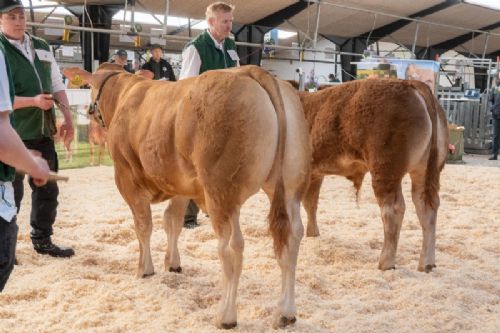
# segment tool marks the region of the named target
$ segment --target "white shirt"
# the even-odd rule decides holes
[[[198,76],[200,71],[201,65],[201,59],[199,54],[195,46],[191,44],[183,51],[182,56],[182,60],[181,71],[179,76],[179,80],[191,77]],[[224,40],[220,43],[216,41],[214,37],[211,34],[209,30],[207,30],[208,34],[212,39],[216,47],[224,53]],[[239,61],[236,65],[239,66]]]
[[[48,61],[51,63],[51,73],[52,91],[57,92],[65,90],[65,85],[64,85],[60,71],[52,52],[41,50],[35,50],[32,45],[31,38],[28,34],[26,34],[23,42],[18,40],[8,39],[10,43],[18,49],[31,63],[34,67],[35,52],[43,52],[45,58],[40,60]],[[38,58],[40,59],[40,54]]]
[[[17,212],[17,209],[15,205],[14,196],[14,192],[12,182],[4,182],[0,181],[0,217],[6,221],[10,223]],[[12,112],[12,106],[10,98],[9,87],[9,81],[7,75],[6,69],[5,58],[3,53],[0,49],[0,112]]]
[[[194,45],[190,45],[182,52],[182,61],[181,70],[179,76],[179,80],[199,75],[201,64],[201,59],[197,50]]]
[[[17,213],[17,209],[15,204],[14,195],[14,190],[11,182],[4,182],[0,181],[0,217],[7,222],[11,222],[14,217]]]
[[[0,112],[6,111],[11,112],[12,110],[12,106],[10,97],[9,82],[6,69],[5,57],[2,51],[0,49]]]

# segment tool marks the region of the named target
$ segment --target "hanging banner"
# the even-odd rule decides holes
[[[363,61],[352,63],[357,65],[357,79],[376,78],[392,78],[409,79],[421,81],[427,84],[435,94],[437,86],[437,75],[438,77],[440,62],[429,60],[403,59],[371,58],[369,58]]]

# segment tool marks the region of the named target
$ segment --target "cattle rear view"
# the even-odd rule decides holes
[[[269,222],[276,255],[282,274],[282,291],[273,322],[276,328],[295,322],[296,313],[294,295],[295,271],[299,245],[303,232],[300,216],[300,202],[309,178],[310,156],[307,128],[298,97],[288,85],[278,81],[265,71],[255,66],[248,66],[231,70],[210,71],[198,77],[182,80],[176,83],[153,81],[126,73],[116,66],[104,64],[93,74],[74,69],[65,73],[69,77],[80,76],[93,85],[94,112],[107,128],[109,149],[114,162],[116,186],[131,209],[140,251],[137,275],[143,277],[154,273],[150,249],[152,221],[150,204],[170,199],[163,221],[168,240],[164,269],[174,272],[182,272],[177,242],[182,228],[184,212],[189,199],[194,199],[201,208],[208,213],[219,241],[218,252],[222,267],[222,300],[216,323],[219,328],[231,328],[237,325],[236,304],[237,289],[242,267],[244,242],[238,221],[240,208],[248,198],[262,188],[271,200]]]
[[[311,182],[304,199],[304,206],[308,215],[307,236],[319,236],[319,231],[316,219],[316,213],[320,187],[325,175],[339,175],[350,179],[358,192],[367,171],[371,173],[373,189],[379,206],[384,227],[384,243],[379,262],[379,269],[384,270],[395,268],[395,260],[398,241],[405,208],[401,185],[404,176],[409,173],[412,183],[412,197],[423,232],[423,239],[418,270],[429,272],[435,267],[435,234],[437,210],[439,206],[439,177],[446,158],[448,138],[447,123],[443,110],[427,86],[417,81],[367,79],[348,83],[314,93],[301,93],[300,95],[309,127],[313,152],[313,161]]]

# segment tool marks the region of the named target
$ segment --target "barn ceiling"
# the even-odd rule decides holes
[[[416,41],[416,45],[422,47],[437,46],[455,50],[464,53],[486,54],[491,56],[500,54],[500,11],[469,4],[459,0],[320,0],[319,34],[329,38],[366,38],[370,37],[370,41],[380,40],[410,46]],[[279,28],[291,31],[299,30],[312,37],[316,27],[317,1],[293,0],[225,0],[237,6],[234,15],[236,23],[240,25],[251,24],[266,18],[266,22],[276,22]],[[203,20],[206,6],[215,0],[170,0],[169,15]],[[157,14],[165,14],[166,0],[135,0],[135,9],[142,12],[147,11]],[[110,4],[124,6],[124,0],[98,1],[87,0],[86,3],[103,5]],[[304,7],[299,13],[287,12],[282,10],[300,2]],[[83,0],[64,0],[56,2],[67,5],[84,4]],[[408,17],[422,21],[418,23],[403,19]],[[489,37],[480,31],[490,32]],[[187,35],[183,30],[179,35]]]

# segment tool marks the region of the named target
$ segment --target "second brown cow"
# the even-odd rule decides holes
[[[365,174],[370,171],[372,179],[372,186],[379,205],[384,226],[384,243],[378,267],[384,271],[395,267],[395,258],[405,207],[401,183],[404,176],[409,173],[412,183],[412,197],[423,232],[423,241],[418,270],[429,272],[435,267],[435,239],[436,217],[440,201],[438,195],[440,173],[444,165],[447,152],[448,134],[445,114],[430,90],[424,83],[414,81],[369,79],[351,82],[314,93],[299,93],[309,127],[313,153],[312,180],[303,202],[308,215],[307,236],[319,236],[316,218],[317,205],[320,188],[325,175],[341,175],[353,181],[355,188],[359,190]]]

